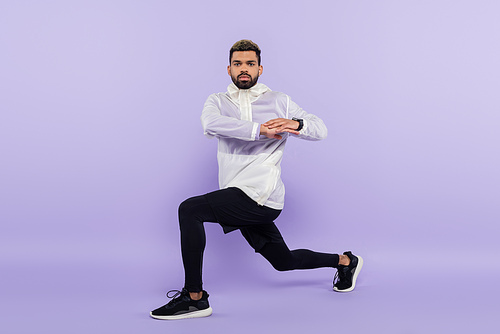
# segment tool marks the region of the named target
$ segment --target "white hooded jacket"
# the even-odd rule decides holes
[[[228,86],[227,92],[210,95],[206,101],[202,113],[201,120],[205,135],[210,138],[217,137],[218,143],[219,185],[221,189],[232,187],[239,188],[260,205],[264,205],[277,210],[283,209],[285,189],[280,176],[281,172],[281,163],[284,149],[289,133],[284,133],[281,140],[267,138],[260,134],[260,125],[272,119],[279,118],[285,118],[290,119],[294,117],[303,119],[304,125],[297,137],[308,140],[321,140],[327,136],[327,130],[322,120],[313,114],[308,114],[295,103],[286,94],[271,91],[265,84],[258,83],[249,89],[238,89],[233,83]]]

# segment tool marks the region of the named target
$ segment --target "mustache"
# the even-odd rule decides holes
[[[250,78],[251,80],[252,78],[252,76],[246,73],[242,73],[236,77],[239,78],[242,76],[246,76]]]

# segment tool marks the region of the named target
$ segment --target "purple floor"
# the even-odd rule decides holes
[[[329,333],[345,330],[355,333],[485,333],[496,327],[500,289],[497,285],[500,269],[493,254],[478,257],[472,254],[399,251],[395,254],[362,247],[365,265],[354,292],[341,294],[331,291],[331,281],[335,270],[324,269],[278,273],[258,255],[254,254],[239,235],[220,237],[216,228],[208,228],[209,246],[206,252],[205,287],[211,295],[210,300],[214,313],[208,318],[171,321],[152,320],[147,312],[167,302],[164,292],[181,287],[182,273],[175,249],[168,249],[172,256],[158,256],[159,251],[167,251],[157,238],[151,243],[140,243],[132,241],[128,244],[51,244],[31,244],[28,253],[17,252],[17,260],[8,260],[4,251],[1,259],[2,285],[2,326],[8,334],[41,332],[52,333],[192,333],[198,330],[208,333],[302,333],[313,330],[320,333]],[[230,254],[224,247],[233,246]]]

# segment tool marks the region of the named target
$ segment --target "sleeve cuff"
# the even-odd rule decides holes
[[[301,130],[300,129],[300,133],[305,133],[307,131],[308,123],[307,125],[308,121],[305,119],[303,119],[303,126]]]
[[[254,123],[253,125],[252,134],[251,138],[254,140],[258,140],[260,136],[260,131],[259,131],[261,124],[259,123]]]

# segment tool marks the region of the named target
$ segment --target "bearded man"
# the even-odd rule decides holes
[[[181,238],[181,251],[185,275],[184,288],[173,295],[170,302],[150,313],[153,318],[167,320],[210,316],[212,312],[208,299],[209,295],[202,287],[202,265],[205,240],[204,222],[220,223],[225,233],[238,230],[256,252],[262,255],[276,270],[285,271],[326,267],[338,269],[333,284],[333,291],[348,292],[354,289],[364,259],[348,251],[341,254],[320,253],[305,249],[289,250],[274,222],[283,209],[285,190],[281,177],[281,162],[286,142],[290,136],[307,140],[321,140],[327,136],[327,129],[320,118],[303,110],[285,94],[272,91],[258,80],[263,71],[261,63],[261,51],[257,44],[249,40],[242,40],[235,43],[230,50],[228,72],[232,80],[226,92],[210,95],[204,105],[201,120],[205,136],[218,138],[219,190],[187,199],[179,206],[179,222]]]

